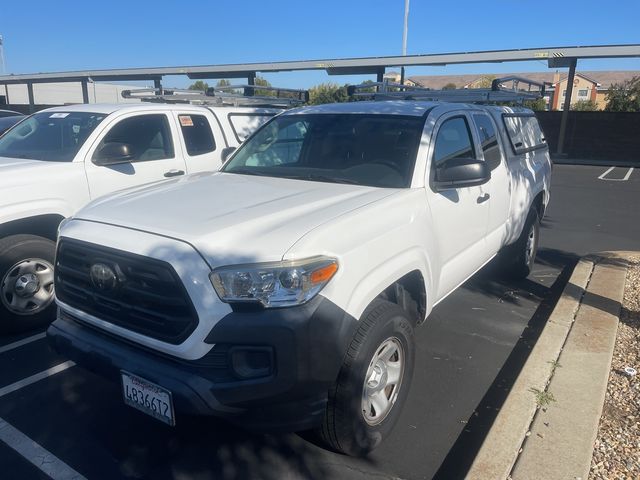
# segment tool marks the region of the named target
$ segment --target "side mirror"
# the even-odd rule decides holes
[[[236,147],[227,147],[223,149],[221,153],[222,163],[225,163],[230,156],[236,149]]]
[[[110,142],[102,145],[94,154],[93,160],[96,165],[105,166],[125,163],[129,163],[134,157],[133,148],[130,144],[119,142]]]
[[[491,173],[485,162],[481,160],[466,158],[454,158],[444,162],[441,166],[436,169],[435,178],[433,185],[438,190],[461,188],[481,185],[489,181],[491,177]]]

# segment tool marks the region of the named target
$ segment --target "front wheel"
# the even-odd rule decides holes
[[[408,394],[414,367],[414,341],[412,325],[403,309],[392,303],[384,300],[376,300],[363,316],[343,362],[336,384],[330,393],[324,421],[319,431],[320,437],[333,450],[350,455],[364,455],[375,449],[390,432],[397,421]]]
[[[52,321],[55,315],[54,292],[54,276],[53,269],[55,253],[55,243],[47,238],[33,235],[21,235],[8,236],[0,240],[0,333],[12,333],[34,329],[43,326]]]

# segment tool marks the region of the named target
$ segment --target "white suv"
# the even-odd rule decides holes
[[[532,267],[538,240],[538,225],[548,202],[551,166],[547,147],[534,115],[527,109],[413,101],[386,101],[337,104],[293,109],[274,118],[248,139],[218,173],[203,173],[110,196],[89,205],[61,227],[56,264],[56,292],[60,315],[47,332],[54,347],[80,364],[122,383],[124,402],[171,425],[181,412],[223,416],[245,427],[296,431],[315,428],[332,448],[352,455],[370,451],[389,433],[408,394],[414,363],[414,329],[426,319],[433,307],[501,251],[505,268],[514,276],[526,276]]]

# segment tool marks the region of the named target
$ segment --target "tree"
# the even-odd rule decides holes
[[[333,83],[322,83],[309,89],[309,104],[314,105],[330,103],[349,102],[349,97],[347,91],[347,87],[338,85]]]
[[[534,111],[543,111],[547,110],[547,103],[546,103],[544,98],[539,98],[535,100],[530,100],[524,101],[523,105],[527,108],[529,108]]]
[[[256,76],[254,82],[255,86],[271,87],[270,82],[260,76]],[[269,90],[260,89],[256,88],[254,94],[257,96],[276,96],[276,92]]]
[[[640,76],[638,76],[619,84],[613,84],[609,89],[606,96],[607,103],[605,109],[610,111],[629,112],[640,112]]]
[[[205,91],[209,88],[207,83],[202,81],[203,80],[198,80],[192,84],[187,88],[190,90],[194,90]]]
[[[375,93],[377,90],[375,86],[370,86],[372,87],[364,87],[358,90],[359,92],[364,93]],[[362,82],[362,85],[367,85],[374,84],[375,82],[371,80],[366,80]]]
[[[446,84],[441,88],[444,90],[455,90],[457,87],[455,83],[450,82]]]
[[[596,111],[598,110],[597,105],[594,101],[590,100],[579,100],[572,105],[571,106],[571,110],[578,111]]]
[[[229,80],[225,79],[221,79],[217,81],[216,86],[217,87],[221,87],[230,86],[231,84],[231,82]]]

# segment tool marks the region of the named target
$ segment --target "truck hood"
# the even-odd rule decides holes
[[[89,194],[83,162],[56,162],[0,157],[0,221],[4,222],[29,216],[45,214],[56,214],[64,217],[73,214],[78,208],[89,200]]]
[[[195,174],[173,180],[127,190],[96,200],[80,211],[74,218],[131,228],[181,240],[193,245],[213,268],[221,265],[280,260],[288,249],[305,234],[320,225],[353,210],[394,194],[399,190],[216,172]]]
[[[56,174],[62,171],[68,171],[72,162],[53,162],[16,158],[0,157],[0,189],[23,186],[33,185],[37,182],[39,177],[43,179],[48,178],[52,174]]]

